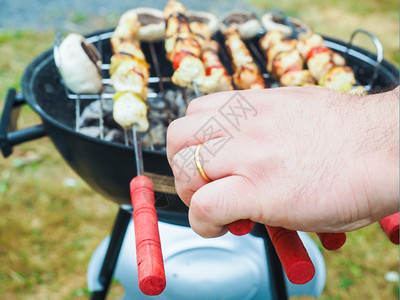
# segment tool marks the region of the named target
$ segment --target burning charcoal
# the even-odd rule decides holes
[[[166,111],[149,110],[148,117],[150,121],[160,120],[166,123],[168,120],[168,115]]]
[[[170,106],[173,111],[176,111],[178,107],[177,103],[174,102],[174,101],[177,97],[177,92],[173,90],[167,90],[165,94],[165,99],[169,104],[170,102]],[[183,100],[182,98],[182,102],[184,106]]]
[[[106,134],[104,139],[107,141],[115,142],[124,143],[124,135],[122,130],[114,129],[112,129]]]
[[[163,122],[167,122],[168,120],[168,115],[165,103],[161,98],[155,97],[157,98],[149,98],[148,100],[148,104],[149,108],[148,115],[149,120],[162,120]]]
[[[141,134],[141,138],[142,146],[144,149],[151,149],[152,140],[150,140],[150,138],[148,134],[149,133],[144,133],[146,134]]]
[[[161,110],[165,110],[165,103],[162,99],[161,97],[156,97],[152,98],[148,98],[147,101],[148,106],[152,109]]]
[[[111,99],[103,99],[103,104],[102,106],[104,115],[105,114],[112,114],[113,108],[113,100]]]
[[[117,128],[122,131],[122,129],[115,121],[112,114],[108,114],[104,116],[104,126],[111,128]]]
[[[171,103],[171,107],[173,111],[178,116],[176,117],[181,117],[185,115],[186,111],[186,104],[183,95],[181,91],[168,91],[166,94],[165,98]]]
[[[142,139],[143,147],[149,149],[151,148],[151,144],[153,144],[154,148],[158,150],[165,150],[166,142],[166,127],[162,122],[158,121],[155,122],[151,122],[150,127],[150,132],[151,138],[148,133],[143,134],[141,138]]]
[[[82,134],[96,138],[98,138],[100,135],[100,127],[98,126],[88,126],[80,128],[80,133],[82,133]]]
[[[163,123],[159,122],[158,124],[151,128],[151,135],[153,142],[154,145],[157,146],[164,146],[165,148],[166,142],[166,128]]]
[[[82,127],[84,126],[93,125],[93,123],[97,123],[98,125],[98,121],[100,116],[100,105],[99,101],[94,101],[85,108],[82,113],[80,119],[81,121],[80,126]]]
[[[81,121],[80,124],[81,127],[94,125],[98,125],[100,116],[103,114],[103,117],[108,114],[112,114],[112,101],[104,100],[103,99],[103,104],[102,106],[103,112],[101,112],[100,101],[99,100],[95,101],[94,101],[87,106],[83,111],[80,118]]]
[[[194,91],[187,89],[185,91],[187,99],[189,100],[189,102],[195,98],[196,98],[196,95]],[[203,94],[203,93],[199,93],[200,96],[205,94]]]

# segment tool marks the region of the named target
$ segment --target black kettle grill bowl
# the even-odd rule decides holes
[[[81,134],[74,130],[75,122],[75,103],[67,98],[64,88],[61,83],[60,76],[54,63],[53,50],[48,50],[36,58],[27,68],[22,79],[22,93],[30,107],[41,117],[45,131],[68,164],[88,185],[108,199],[120,204],[130,204],[129,184],[136,171],[133,147],[106,141]],[[347,43],[335,39],[325,38],[328,46],[346,57],[348,65],[352,67],[360,84],[367,85],[372,77],[375,67],[376,55],[357,47],[353,46],[346,56]],[[156,205],[160,220],[166,221],[177,224],[188,225],[187,208],[171,188],[166,190],[155,188]],[[172,172],[164,151],[155,151],[143,149],[144,171],[149,173],[156,185],[163,186],[173,186]],[[399,72],[393,65],[383,60],[377,72],[377,76],[372,89],[378,91],[385,90],[398,85]],[[162,76],[170,77],[172,73],[172,65],[166,60],[163,43],[155,43],[157,55]],[[112,55],[109,40],[105,39],[100,43],[104,63],[108,63]],[[142,46],[148,61],[151,61],[149,45],[143,42]],[[96,36],[108,31],[92,33],[86,37]],[[82,100],[81,104],[82,108],[90,103]],[[150,76],[157,76],[152,66]],[[228,63],[227,57],[222,56],[222,62]],[[222,43],[222,37],[219,33],[216,38]],[[260,67],[264,69],[263,63],[259,61]],[[252,42],[257,45],[257,37]]]

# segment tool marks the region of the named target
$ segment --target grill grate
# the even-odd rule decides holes
[[[185,112],[190,100],[200,95],[197,91],[193,92],[183,88],[178,88],[172,83],[171,76],[173,71],[170,62],[166,60],[165,53],[162,42],[142,42],[142,48],[148,62],[151,66],[151,73],[148,80],[149,86],[149,91],[147,95],[148,103],[153,100],[162,101],[166,115],[165,128],[174,119],[183,114],[174,112],[170,102],[165,95],[171,90],[178,92],[177,97],[182,97],[184,107],[179,110]],[[99,139],[105,139],[105,131],[104,118],[106,114],[104,110],[105,103],[113,100],[114,92],[109,75],[110,61],[112,53],[109,41],[113,34],[113,30],[88,37],[85,39],[97,48],[103,60],[101,68],[104,88],[102,94],[76,94],[71,91],[61,82],[68,99],[75,102],[75,131],[81,132],[82,117],[81,104],[82,101],[86,102],[98,101],[100,109],[98,120]],[[370,33],[363,30],[355,30],[346,46],[341,46],[340,50],[335,48],[336,44],[325,40],[325,44],[333,50],[343,54],[346,59],[355,53],[352,45],[355,35],[361,32],[369,36],[375,44],[377,49],[377,55],[376,60],[366,57],[361,58],[365,61],[374,66],[374,72],[361,81],[365,84],[361,84],[357,77],[358,67],[353,68],[356,74],[357,84],[363,86],[368,92],[373,86],[375,78],[376,79],[383,55],[382,54],[383,50],[379,40]],[[277,87],[279,85],[270,75],[266,70],[266,59],[258,45],[258,37],[244,41],[252,55],[255,62],[259,68],[268,87]],[[224,39],[221,33],[218,31],[214,39],[220,43],[220,58],[227,70],[229,74],[233,73],[231,67],[228,53],[223,43]],[[151,125],[147,133],[149,141],[147,147],[151,150],[155,149],[153,141],[153,135]],[[55,39],[54,48],[54,58],[60,60],[56,50],[60,43],[60,37],[58,34]],[[129,132],[123,131],[123,143],[127,145],[133,144],[129,139]]]

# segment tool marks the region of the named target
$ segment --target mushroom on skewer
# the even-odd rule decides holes
[[[186,14],[189,23],[192,30],[193,30],[193,26],[198,26],[193,24],[199,23],[206,25],[211,33],[211,35],[214,35],[219,30],[219,26],[217,17],[214,15],[208,12],[204,11],[187,11]]]
[[[137,13],[139,22],[140,23],[140,27],[138,31],[137,38],[141,41],[153,42],[162,40],[165,35],[165,23],[163,17],[163,13],[161,10],[147,7],[138,8],[131,10],[136,13]]]
[[[77,94],[98,94],[103,90],[103,86],[101,72],[101,65],[102,63],[100,54],[94,46],[86,41],[86,39],[81,35],[75,33],[71,33],[65,38],[59,46],[55,47],[54,54],[55,61],[59,71],[67,87],[73,92]]]
[[[221,19],[221,24],[220,24],[222,31],[226,31],[229,28],[236,28],[241,38],[245,39],[249,39],[254,37],[259,34],[259,32],[262,26],[256,15],[252,12],[244,10],[233,10],[225,14]]]
[[[265,14],[261,17],[261,22],[263,26],[267,32],[274,31],[280,31],[285,38],[289,38],[295,35],[301,39],[309,37],[313,32],[312,28],[301,20],[296,18],[286,16],[284,12],[278,11],[273,11]]]

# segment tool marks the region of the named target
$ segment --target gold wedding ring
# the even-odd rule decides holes
[[[205,181],[210,182],[211,182],[211,180],[206,174],[202,166],[201,162],[200,153],[200,149],[202,145],[203,144],[198,144],[195,150],[194,155],[194,159],[196,166],[197,169],[200,175]]]

